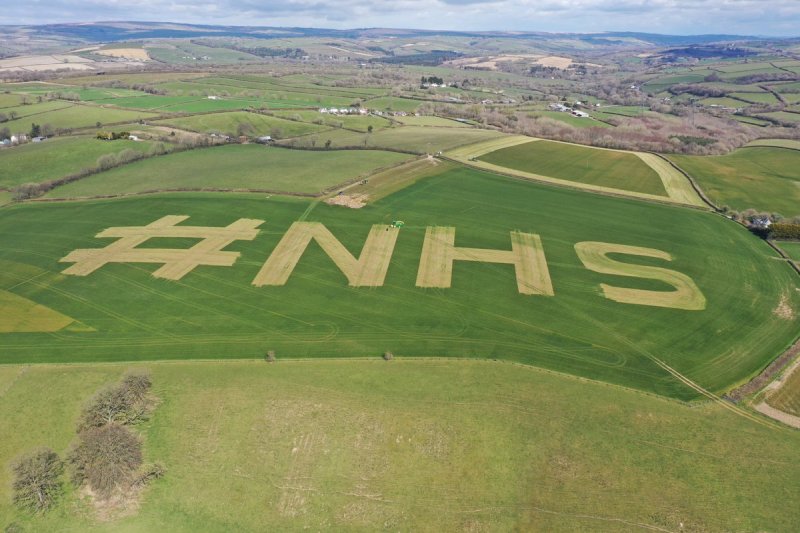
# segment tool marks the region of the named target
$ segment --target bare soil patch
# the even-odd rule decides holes
[[[369,197],[366,194],[354,195],[341,194],[324,200],[326,204],[346,207],[354,209],[358,209],[365,206]]]
[[[793,320],[795,317],[795,313],[794,309],[789,305],[789,298],[785,294],[781,296],[779,303],[773,311],[773,314],[778,317],[785,320]]]
[[[151,59],[147,51],[141,48],[120,48],[116,49],[107,49],[97,50],[96,53],[100,55],[144,61],[148,61]]]
[[[537,59],[536,62],[538,64],[547,67],[552,67],[557,68],[563,70],[567,69],[573,62],[573,60],[569,58],[557,56],[548,56]]]

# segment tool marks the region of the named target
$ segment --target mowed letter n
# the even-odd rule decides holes
[[[264,220],[240,219],[225,227],[178,226],[187,216],[166,216],[146,226],[107,228],[96,237],[116,237],[120,239],[104,248],[75,250],[59,261],[75,263],[63,272],[70,275],[85,276],[108,263],[155,263],[164,265],[153,273],[155,277],[178,280],[198,266],[233,266],[240,253],[222,250],[236,240],[253,240]],[[378,287],[383,286],[399,233],[399,228],[385,225],[373,225],[358,258],[352,255],[324,225],[318,222],[295,222],[287,231],[253,280],[255,286],[280,286],[286,283],[313,239],[344,275],[351,287]],[[450,288],[454,261],[501,263],[513,265],[519,294],[551,297],[555,295],[540,235],[515,231],[510,232],[510,250],[501,250],[459,247],[455,245],[455,227],[427,227],[415,285],[422,288]],[[673,291],[656,291],[616,287],[605,283],[600,285],[603,296],[616,302],[689,310],[705,310],[706,300],[699,288],[688,276],[670,269],[625,263],[609,258],[608,254],[622,254],[672,260],[671,255],[660,250],[599,242],[580,242],[575,245],[576,254],[587,269],[603,274],[658,280],[673,287]],[[136,248],[140,244],[155,237],[187,237],[201,239],[193,247],[186,249]]]

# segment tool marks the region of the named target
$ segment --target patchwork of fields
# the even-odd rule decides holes
[[[799,433],[779,423],[782,416],[800,416],[800,370],[769,390],[742,392],[781,375],[800,342],[800,279],[793,264],[755,234],[709,204],[781,214],[787,221],[800,214],[799,63],[770,44],[751,60],[670,60],[666,50],[622,58],[646,36],[620,36],[611,55],[600,55],[601,39],[541,41],[558,70],[542,70],[543,51],[523,38],[441,35],[376,37],[309,36],[300,28],[268,36],[133,39],[74,51],[89,63],[105,54],[135,56],[159,72],[102,72],[0,86],[0,187],[0,525],[7,531],[457,531],[792,531],[800,520],[794,494],[800,493]],[[66,482],[53,510],[33,515],[13,505],[13,460],[43,445],[68,458],[81,409],[94,394],[132,368],[152,375],[155,411],[134,427],[143,439],[145,464],[165,464],[165,477],[151,480],[126,511],[94,507],[101,499]],[[429,66],[441,52],[473,54],[477,42],[487,46],[484,71],[455,68],[460,60]],[[800,241],[772,242],[800,266]],[[592,119],[551,111],[554,102],[590,112]],[[561,52],[580,43],[580,55]]]

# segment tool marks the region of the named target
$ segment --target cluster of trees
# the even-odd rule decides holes
[[[167,91],[149,84],[141,83],[128,83],[118,80],[109,80],[91,84],[94,87],[119,88],[135,90],[155,95],[166,95]],[[83,88],[87,88],[87,86],[83,86]]]
[[[130,132],[124,131],[119,132],[107,131],[97,131],[96,138],[100,140],[115,140],[126,139],[130,136]]]
[[[228,47],[239,51],[262,57],[277,57],[293,59],[298,59],[308,55],[306,51],[300,48],[293,48],[289,47],[283,48],[261,47]]]
[[[724,97],[727,93],[723,90],[718,88],[696,84],[677,84],[670,87],[668,90],[671,94],[676,95],[684,94],[685,93],[700,97]]]
[[[421,86],[425,86],[429,84],[433,84],[442,85],[444,84],[444,80],[440,77],[434,76],[422,76],[420,84]]]
[[[771,225],[769,229],[769,235],[771,238],[788,240],[800,240],[800,218],[795,218],[793,222],[777,222]]]
[[[57,92],[47,92],[44,97],[49,100],[59,99],[61,100],[76,101],[80,101],[81,99],[80,95],[75,92],[68,92],[61,91]]]
[[[165,470],[159,463],[143,469],[142,438],[130,427],[148,418],[155,404],[150,391],[152,384],[149,375],[142,373],[133,373],[125,376],[121,382],[98,392],[84,410],[78,425],[78,439],[68,456],[72,481],[77,487],[85,484],[101,499],[108,499],[117,492],[125,496],[148,480],[162,476]]]
[[[125,376],[120,382],[99,391],[84,408],[77,427],[77,439],[63,461],[51,448],[40,448],[22,456],[12,464],[14,503],[21,508],[35,512],[43,512],[53,507],[63,492],[62,474],[67,468],[71,482],[77,487],[86,485],[97,499],[106,500],[114,496],[128,497],[151,480],[163,476],[165,469],[160,463],[143,467],[142,439],[131,427],[148,418],[155,404],[150,391],[152,384],[147,373],[132,373]]]
[[[17,118],[18,114],[14,111],[10,111],[8,114],[0,112],[0,123],[4,123]]]

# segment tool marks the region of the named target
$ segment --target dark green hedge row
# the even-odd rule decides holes
[[[770,237],[777,239],[795,239],[800,240],[800,224],[786,223],[775,223],[770,226]]]

